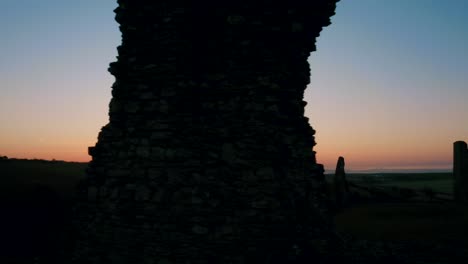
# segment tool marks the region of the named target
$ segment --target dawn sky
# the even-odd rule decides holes
[[[317,50],[309,59],[311,66],[311,83],[305,92],[306,114],[316,132],[317,158],[329,170],[333,170],[338,156],[345,156],[347,169],[452,169],[452,143],[457,140],[468,140],[468,0],[342,0],[338,5],[331,26],[324,29],[317,41]],[[71,161],[90,161],[86,148],[95,144],[99,130],[108,120],[107,114],[113,78],[107,71],[109,63],[116,60],[116,48],[120,43],[120,35],[113,11],[117,5],[114,0],[90,0],[70,1],[48,0],[16,0],[4,1],[0,13],[0,154],[20,158],[57,159]]]

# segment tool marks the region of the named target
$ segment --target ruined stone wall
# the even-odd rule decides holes
[[[205,263],[290,263],[308,254],[317,253],[330,234],[330,222],[322,202],[323,167],[316,162],[314,150],[314,132],[304,114],[303,94],[310,77],[307,59],[322,28],[330,24],[330,18],[334,13],[336,0],[298,1],[187,1],[171,0],[149,1],[119,0],[119,6],[115,11],[122,35],[122,44],[118,48],[118,60],[110,65],[109,70],[115,77],[109,109],[109,123],[102,128],[95,147],[90,148],[91,161],[87,179],[80,186],[74,219],[79,232],[72,263],[132,263],[136,264]]]
[[[467,143],[462,141],[458,141],[454,143],[454,163],[453,167],[454,185],[454,194],[455,200],[461,202],[468,203],[468,152]]]

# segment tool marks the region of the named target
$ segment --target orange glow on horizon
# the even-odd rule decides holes
[[[452,147],[450,143],[449,145],[441,151],[423,152],[418,153],[417,149],[411,152],[402,153],[394,149],[374,149],[368,146],[356,149],[350,148],[346,150],[342,150],[331,147],[327,149],[318,146],[314,147],[318,163],[324,164],[326,171],[334,171],[336,163],[339,156],[344,156],[347,170],[388,169],[451,169],[452,159]],[[59,144],[44,144],[31,146],[25,145],[22,146],[18,145],[0,146],[2,150],[0,154],[12,158],[29,159],[60,160],[72,162],[89,162],[91,159],[87,152],[88,146],[93,146],[96,144],[89,141],[87,142],[70,142]]]
[[[59,160],[71,162],[88,162],[92,159],[87,153],[87,147],[70,145],[68,146],[55,146],[37,147],[33,146],[21,147],[17,147],[9,149],[2,149],[0,155],[10,157],[8,158],[28,159]]]

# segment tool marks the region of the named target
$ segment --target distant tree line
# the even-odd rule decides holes
[[[43,162],[64,162],[66,161],[61,161],[53,159],[51,160],[35,159],[37,158],[31,159],[23,159],[13,158],[9,158],[6,156],[0,156],[0,161],[6,161],[4,160],[15,161],[26,161]]]
[[[68,161],[58,160],[54,159],[50,160],[39,159],[35,158],[31,159],[17,158],[10,158],[6,156],[1,156],[0,154],[0,161],[19,162],[27,162],[46,163],[88,163],[86,162],[80,162]]]

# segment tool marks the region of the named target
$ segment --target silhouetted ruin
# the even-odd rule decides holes
[[[454,197],[456,201],[467,203],[468,201],[468,152],[467,143],[463,141],[458,141],[454,143],[454,161],[453,165],[454,187]]]
[[[341,208],[348,204],[349,194],[349,188],[348,183],[346,179],[345,167],[345,163],[344,158],[340,156],[338,159],[336,167],[335,174],[333,179],[334,189],[335,199],[335,203],[336,207]]]
[[[115,11],[122,35],[122,44],[118,48],[118,60],[110,65],[109,70],[115,77],[109,109],[109,123],[102,128],[96,146],[89,149],[92,160],[89,166],[87,179],[80,184],[78,198],[74,211],[76,228],[80,231],[71,263],[95,264],[110,263],[154,264],[195,263],[312,263],[319,263],[319,254],[327,249],[332,230],[323,190],[323,166],[317,164],[314,150],[314,132],[304,114],[303,92],[310,81],[308,58],[323,27],[329,25],[337,0],[239,1],[187,1],[171,0],[149,1],[119,0]]]

